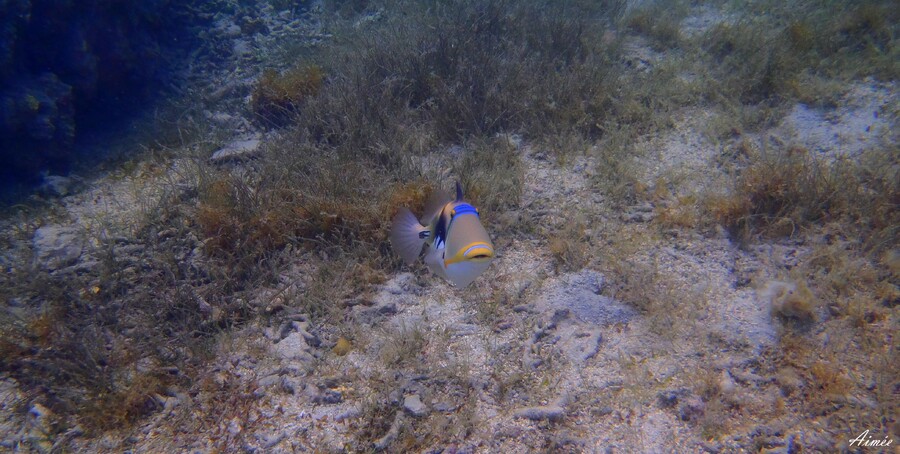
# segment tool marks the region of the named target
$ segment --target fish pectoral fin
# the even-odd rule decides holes
[[[393,219],[390,236],[391,243],[396,252],[410,265],[414,264],[420,253],[423,245],[429,236],[429,232],[427,228],[419,223],[419,222],[410,210],[406,208],[401,208]]]
[[[429,248],[424,261],[432,272],[446,279],[448,278],[443,265],[444,261],[444,249],[435,249]]]

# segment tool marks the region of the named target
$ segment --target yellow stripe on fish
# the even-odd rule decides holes
[[[491,260],[494,254],[492,247],[488,242],[478,241],[468,244],[459,250],[451,257],[444,260],[444,266],[448,267],[453,264],[467,260],[482,261]]]

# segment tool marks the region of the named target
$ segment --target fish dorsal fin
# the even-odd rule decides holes
[[[439,215],[443,207],[448,203],[452,201],[452,197],[445,191],[441,189],[437,189],[432,192],[427,200],[423,214],[420,220],[421,223],[426,226],[430,225],[434,218]]]
[[[463,198],[463,194],[461,186],[459,181],[457,179],[456,186],[456,202],[462,202]]]

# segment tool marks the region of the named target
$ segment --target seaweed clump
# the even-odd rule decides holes
[[[868,239],[866,247],[877,253],[896,245],[896,228],[898,217],[895,207],[900,189],[897,177],[898,167],[896,152],[892,147],[865,152],[857,159],[838,159],[832,162],[815,156],[803,147],[795,146],[760,151],[744,143],[739,151],[747,155],[744,165],[737,172],[733,179],[734,184],[729,193],[711,195],[703,200],[705,212],[712,220],[728,229],[735,238],[742,241],[747,240],[752,234],[761,233],[772,237],[793,236],[816,226],[821,226],[833,221],[843,221],[857,229]]]
[[[770,302],[772,315],[787,321],[793,321],[802,325],[807,325],[817,320],[814,310],[815,302],[813,294],[804,282],[796,283],[792,282],[770,281],[762,291],[762,296]]]
[[[306,99],[317,94],[321,90],[324,79],[324,71],[317,65],[309,65],[307,66],[299,66],[280,73],[272,69],[264,71],[253,93],[251,101],[251,108],[257,119],[266,124],[274,126],[282,126],[286,124]]]

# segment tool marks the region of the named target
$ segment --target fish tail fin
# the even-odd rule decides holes
[[[391,243],[396,252],[410,265],[414,264],[427,238],[423,233],[428,231],[426,227],[419,223],[419,222],[410,210],[406,208],[401,208],[394,218],[392,224],[390,236]]]

